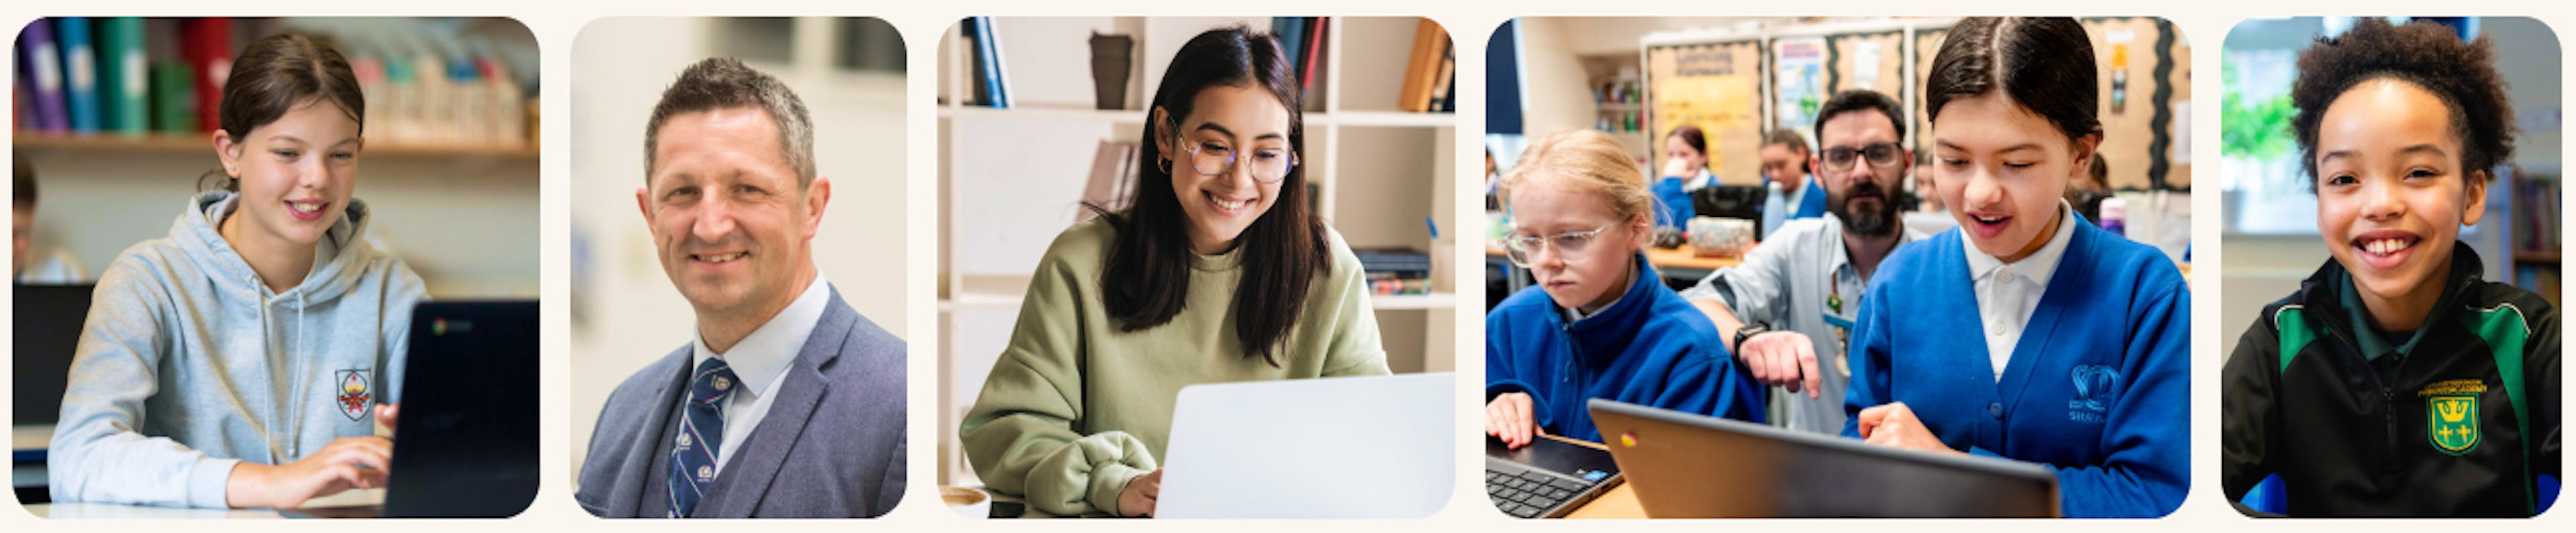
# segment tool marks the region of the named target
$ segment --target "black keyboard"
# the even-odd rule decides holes
[[[1514,471],[1497,469],[1490,463],[1486,472],[1486,484],[1490,499],[1498,509],[1514,517],[1527,518],[1560,516],[1559,509],[1586,493],[1592,484],[1549,474],[1536,470],[1524,470]]]

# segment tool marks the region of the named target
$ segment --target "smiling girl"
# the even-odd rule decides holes
[[[2287,513],[2299,516],[2532,516],[2549,504],[2539,488],[2560,469],[2558,314],[2546,298],[2510,285],[2483,281],[2481,257],[2458,238],[2462,227],[2480,223],[2492,170],[2513,155],[2514,119],[2488,38],[2466,43],[2447,27],[2427,22],[2398,26],[2366,17],[2341,36],[2321,40],[2302,53],[2291,99],[2298,112],[2292,122],[2317,199],[2317,228],[2331,256],[2293,294],[2266,306],[2223,366],[2222,485],[2232,503],[2269,475],[2279,475]]]
[[[1514,227],[1503,243],[1510,260],[1531,272],[1537,283],[1505,300],[1486,315],[1486,433],[1517,449],[1541,433],[1597,442],[1602,438],[1586,410],[1587,399],[1599,398],[1761,423],[1768,388],[1752,380],[1725,349],[1718,331],[1647,263],[1641,250],[1650,242],[1655,198],[1617,140],[1599,131],[1577,130],[1544,136],[1527,148],[1500,188]]]
[[[1925,88],[1939,195],[1961,227],[1901,248],[1888,258],[1868,289],[1851,342],[1852,383],[1846,398],[1846,434],[1876,444],[1941,453],[1997,456],[2052,466],[2060,482],[2062,512],[2067,516],[2156,517],[2172,512],[2187,492],[2189,295],[2175,265],[2159,251],[2083,223],[2062,198],[2069,181],[2084,173],[2101,139],[2096,62],[2083,26],[2066,18],[1970,18],[1953,27],[1936,56]]]
[[[401,260],[372,248],[364,238],[370,216],[366,204],[353,197],[365,104],[347,62],[337,51],[309,37],[289,34],[261,38],[242,51],[224,87],[213,145],[224,176],[222,189],[196,194],[173,223],[169,236],[137,244],[118,255],[100,278],[75,356],[49,458],[50,491],[58,501],[223,507],[288,507],[353,488],[382,487],[392,444],[374,432],[379,422],[391,426],[413,305],[426,297],[422,282]]]
[[[1178,390],[1190,384],[1389,374],[1358,259],[1308,207],[1299,94],[1287,54],[1272,36],[1238,27],[1204,32],[1182,46],[1158,86],[1144,133],[1135,206],[1077,224],[1059,235],[1042,258],[1026,292],[1014,333],[958,430],[968,458],[989,489],[1022,497],[1037,511],[1058,515],[1151,515],[1159,495],[1160,463]]]

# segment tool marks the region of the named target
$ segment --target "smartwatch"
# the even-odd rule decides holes
[[[1728,347],[1730,352],[1739,352],[1745,341],[1756,335],[1773,331],[1770,325],[1765,323],[1748,323],[1738,329],[1735,333],[1732,344]]]

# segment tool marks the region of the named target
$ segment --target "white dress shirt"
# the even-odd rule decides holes
[[[781,383],[785,370],[791,366],[822,315],[829,300],[828,284],[819,271],[812,283],[788,306],[734,345],[728,353],[719,354],[708,347],[702,335],[693,342],[692,370],[712,358],[723,357],[742,385],[725,399],[721,408],[724,428],[714,467],[719,474],[764,417]]]
[[[2007,264],[1978,250],[1974,241],[1962,235],[1967,263],[1974,284],[1974,292],[1995,377],[1999,381],[2031,316],[2042,297],[2075,231],[2076,218],[2070,206],[2062,200],[2055,235],[2037,251],[2017,262]]]

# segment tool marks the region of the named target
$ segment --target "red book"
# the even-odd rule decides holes
[[[1325,31],[1330,17],[1318,17],[1309,25],[1308,34],[1303,43],[1307,49],[1304,55],[1305,63],[1300,71],[1304,79],[1300,80],[1304,86],[1303,91],[1312,97],[1314,89],[1314,79],[1320,75],[1319,66],[1324,47]]]
[[[198,125],[206,132],[220,128],[220,106],[222,91],[232,66],[232,24],[229,18],[198,18],[185,20],[182,30],[183,43],[181,53],[192,69],[197,98]]]

